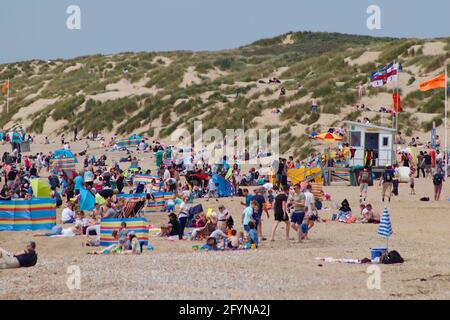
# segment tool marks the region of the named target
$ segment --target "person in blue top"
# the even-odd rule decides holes
[[[242,202],[241,200],[241,205],[244,205],[245,207],[249,207],[251,202],[253,198],[253,195],[250,194],[248,189],[246,188],[242,190],[243,195],[245,198],[245,202]]]
[[[254,210],[258,205],[259,204],[255,201],[251,201],[250,206],[246,207],[243,212],[242,217],[242,224],[244,228],[244,230],[248,233],[250,230],[249,225],[253,216]]]
[[[252,221],[250,221],[248,225],[248,226],[250,230],[248,233],[249,241],[250,239],[250,244],[252,244],[256,245],[257,248],[259,244],[258,233],[256,229],[256,224]]]
[[[84,182],[84,180],[82,176],[81,175],[77,175],[74,179],[74,185],[75,195],[76,195],[80,194],[80,190],[82,189]]]

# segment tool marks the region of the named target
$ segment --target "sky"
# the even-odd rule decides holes
[[[257,40],[275,36],[291,31],[322,31],[381,36],[428,38],[450,36],[450,0],[416,1],[404,0],[203,0],[16,0],[2,2],[0,9],[0,63],[6,63],[34,59],[72,58],[83,55],[96,54],[109,54],[127,51],[218,50],[234,48],[251,43]],[[369,16],[366,11],[370,5],[378,5],[381,10],[381,30],[369,30],[366,22]],[[70,15],[66,11],[70,5],[78,5],[81,11],[81,30],[71,30],[67,28],[66,21]]]

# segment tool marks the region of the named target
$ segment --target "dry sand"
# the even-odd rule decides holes
[[[140,256],[91,256],[86,253],[93,250],[82,246],[84,237],[68,238],[36,238],[39,256],[38,264],[34,268],[0,271],[0,299],[209,299],[357,299],[450,299],[449,247],[450,203],[445,200],[438,202],[419,202],[421,196],[432,196],[432,179],[421,179],[416,182],[417,196],[409,196],[407,184],[400,185],[400,196],[389,205],[394,232],[389,242],[390,248],[398,250],[407,262],[401,265],[381,265],[381,290],[368,290],[366,284],[368,277],[366,265],[333,264],[316,261],[315,257],[358,258],[370,257],[370,248],[384,243],[376,234],[377,225],[348,225],[330,221],[331,211],[323,211],[320,216],[328,221],[324,223],[318,223],[311,232],[309,240],[301,244],[284,240],[284,226],[279,227],[274,244],[264,240],[258,250],[230,252],[193,252],[191,246],[200,243],[187,241],[170,242],[164,239],[151,237],[150,243],[155,247],[155,251],[146,251]],[[336,203],[348,198],[354,211],[358,209],[358,188],[334,185],[324,189],[332,195],[333,203],[325,203],[325,207],[333,207]],[[26,242],[32,238],[32,232],[0,232],[0,246],[12,251],[21,250]],[[223,203],[233,215],[240,229],[241,199],[231,198],[218,201],[200,201],[205,208],[211,207],[217,210],[219,203]],[[69,290],[66,284],[68,277],[67,268],[73,265],[79,266],[81,271],[81,290]],[[369,189],[369,201],[381,212],[384,207],[380,201],[380,187],[374,186]],[[156,226],[168,220],[165,213],[157,213],[146,216]],[[143,167],[151,167],[155,160],[147,154],[140,156]],[[263,227],[264,235],[268,237],[273,220],[265,218]],[[56,147],[35,144],[32,151],[48,151]],[[444,186],[443,199],[447,197],[448,186]],[[74,147],[76,152],[82,149],[81,142]],[[115,152],[110,157],[117,159],[122,154]],[[0,147],[0,153],[7,149],[6,145]],[[101,150],[90,151],[100,155]]]

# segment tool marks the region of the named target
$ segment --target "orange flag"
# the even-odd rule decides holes
[[[2,93],[5,94],[7,91],[10,85],[10,81],[9,80],[3,85],[2,89]]]
[[[428,91],[433,89],[444,88],[446,87],[446,83],[445,74],[442,74],[437,77],[433,79],[427,81],[420,84],[420,91]]]

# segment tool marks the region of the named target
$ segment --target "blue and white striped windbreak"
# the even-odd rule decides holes
[[[387,238],[392,235],[393,231],[392,232],[392,227],[389,213],[387,209],[388,208],[385,208],[381,219],[378,231],[378,235],[384,238]]]

